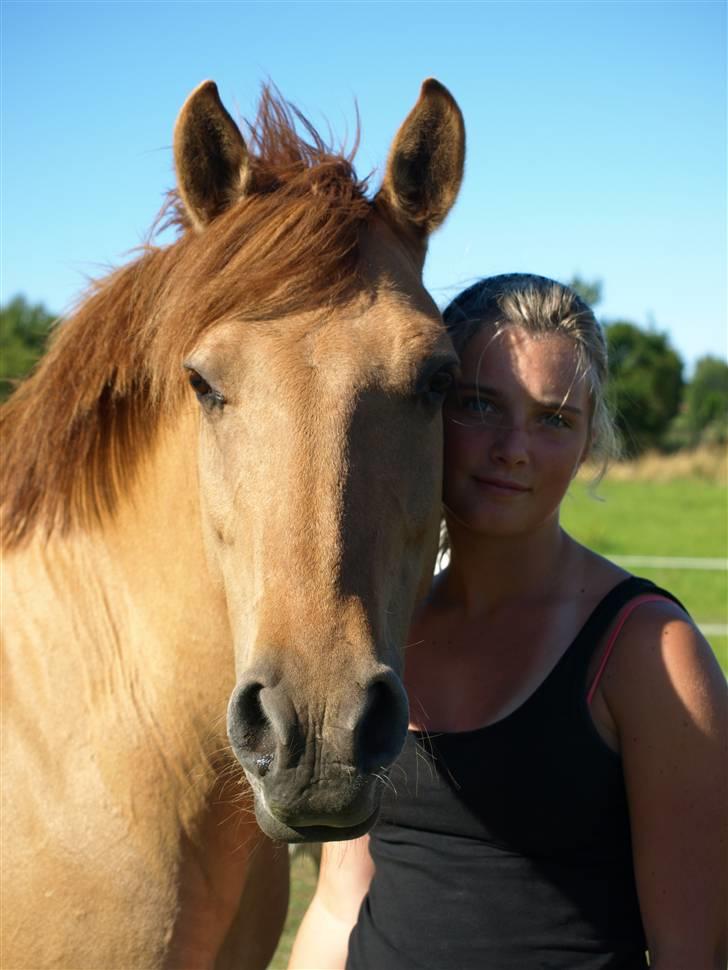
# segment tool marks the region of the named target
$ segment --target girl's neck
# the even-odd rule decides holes
[[[451,607],[459,609],[472,616],[493,610],[514,601],[524,604],[533,599],[542,599],[562,587],[565,573],[579,547],[560,527],[556,519],[545,524],[538,532],[519,537],[495,537],[478,535],[458,525],[450,529],[450,563],[438,589],[438,598]]]

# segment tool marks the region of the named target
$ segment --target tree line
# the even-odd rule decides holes
[[[667,334],[654,328],[643,328],[631,321],[618,320],[601,320],[607,342],[609,361],[609,395],[626,456],[635,457],[649,449],[671,452],[704,444],[728,444],[728,362],[711,354],[698,359],[690,381],[684,380],[684,362],[671,344]],[[601,282],[584,282],[576,276],[569,285],[594,309],[601,300]]]
[[[633,458],[649,448],[669,452],[704,444],[728,444],[728,362],[711,354],[698,360],[691,380],[684,381],[684,363],[670,343],[668,335],[653,328],[646,329],[626,320],[603,320],[609,355],[610,376],[609,393],[626,455]],[[8,397],[19,380],[27,374],[44,351],[50,330],[58,318],[41,304],[32,304],[21,294],[0,308],[0,401]],[[601,283],[584,281],[577,277],[569,283],[592,308],[601,300]]]

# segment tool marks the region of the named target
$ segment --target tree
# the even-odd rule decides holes
[[[695,432],[700,433],[716,421],[728,424],[728,362],[716,357],[706,356],[697,361],[693,378],[686,390],[685,399],[685,409],[688,426]]]
[[[592,308],[601,302],[602,296],[602,282],[599,280],[588,282],[575,275],[567,285],[576,292],[579,297]]]
[[[27,374],[44,351],[50,328],[56,317],[45,309],[41,304],[30,305],[23,296],[18,295],[0,309],[0,400],[6,398],[12,391],[16,382]]]
[[[611,375],[610,392],[618,426],[628,455],[636,455],[647,448],[659,446],[662,436],[679,410],[683,386],[682,374],[683,366],[681,359],[669,343],[667,335],[654,331],[644,331],[634,324],[626,321],[615,321],[605,325]]]

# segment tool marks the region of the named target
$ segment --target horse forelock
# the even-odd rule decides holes
[[[352,166],[353,157],[329,148],[306,118],[269,88],[264,88],[256,121],[249,128],[248,144],[253,168],[252,187],[198,233],[190,227],[177,193],[172,191],[156,225],[176,223],[180,237],[165,249],[148,244],[135,260],[96,283],[69,318],[57,327],[46,356],[1,410],[0,427],[4,446],[2,531],[6,547],[19,545],[39,527],[46,531],[98,524],[111,514],[130,483],[165,414],[179,401],[184,388],[181,362],[205,330],[224,319],[270,320],[316,307],[333,310],[369,286],[362,265],[360,246],[363,230],[378,216]]]

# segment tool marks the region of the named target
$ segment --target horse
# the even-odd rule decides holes
[[[264,968],[274,950],[287,909],[287,843],[352,839],[373,825],[385,776],[405,739],[409,713],[400,675],[407,628],[419,591],[431,577],[438,532],[442,435],[440,409],[458,359],[421,277],[428,236],[445,219],[458,193],[464,165],[464,127],[456,102],[440,83],[430,78],[393,140],[380,189],[372,196],[353,170],[353,154],[330,148],[302,114],[270,87],[264,88],[257,117],[243,135],[209,80],[193,90],[173,130],[176,183],[161,220],[178,228],[172,244],[146,243],[131,261],[97,283],[53,335],[48,352],[3,408],[3,683],[2,966],[6,968]]]

